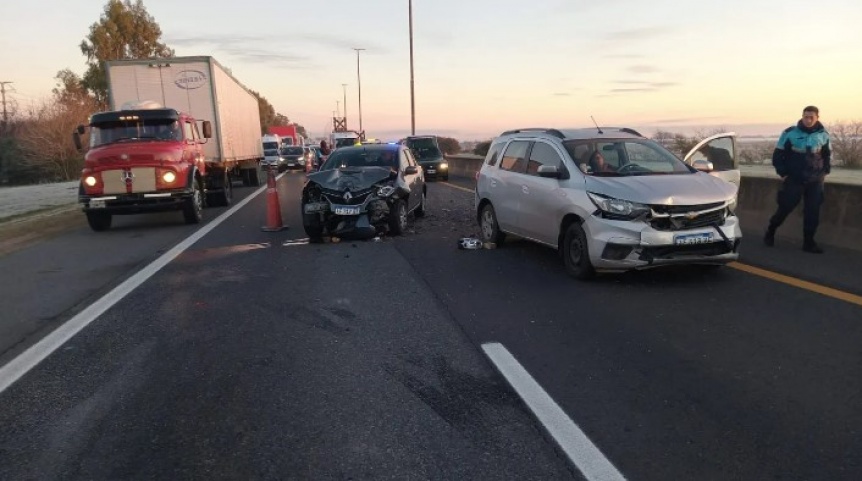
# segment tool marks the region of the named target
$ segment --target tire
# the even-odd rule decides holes
[[[503,243],[505,239],[505,233],[500,231],[495,212],[493,206],[489,203],[482,207],[479,221],[482,238],[484,242],[490,242],[499,245]]]
[[[183,215],[186,224],[197,224],[201,222],[203,217],[203,197],[200,184],[196,179],[193,183],[193,192],[191,197],[185,201],[183,208]]]
[[[258,169],[243,169],[242,172],[243,184],[246,186],[256,187],[260,185],[260,179]]]
[[[591,263],[589,256],[589,250],[587,238],[583,229],[579,223],[573,222],[567,227],[563,237],[562,253],[564,266],[569,275],[579,280],[587,280],[592,279],[595,275],[595,271]]]
[[[406,231],[407,223],[407,206],[404,200],[398,199],[394,204],[389,216],[389,230],[392,235],[401,235]]]
[[[322,241],[324,228],[316,215],[303,214],[303,228],[311,243],[318,243]]]
[[[425,216],[427,211],[427,193],[423,190],[419,206],[418,206],[414,212],[417,218],[421,218]]]
[[[225,172],[224,177],[221,181],[220,191],[212,194],[207,194],[207,206],[229,206],[232,202],[232,186],[229,175]]]
[[[112,221],[112,215],[104,212],[86,212],[87,221],[91,229],[96,232],[101,232],[110,229]]]

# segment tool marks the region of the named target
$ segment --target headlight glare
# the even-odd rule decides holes
[[[447,162],[443,162],[439,164],[439,168],[442,169],[448,169],[448,164]]]
[[[176,179],[176,174],[173,172],[169,171],[164,173],[162,177],[165,182],[168,183],[173,183]]]
[[[92,187],[96,186],[97,182],[97,180],[95,176],[87,176],[84,180],[87,186]]]

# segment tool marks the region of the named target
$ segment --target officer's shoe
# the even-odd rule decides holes
[[[776,229],[769,227],[766,232],[763,240],[765,245],[771,247],[773,247],[775,243],[775,235]]]
[[[820,254],[824,253],[824,250],[812,240],[811,241],[807,241],[803,243],[803,251],[810,253]]]

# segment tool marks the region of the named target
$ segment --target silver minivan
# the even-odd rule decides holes
[[[735,211],[739,179],[735,137],[733,133],[715,135],[701,142],[682,161],[658,143],[626,128],[566,129],[523,129],[508,131],[494,139],[477,177],[475,208],[484,242],[502,243],[507,234],[527,239],[558,249],[568,273],[577,279],[589,279],[597,272],[620,272],[668,265],[697,264],[720,266],[737,259],[742,234]]]

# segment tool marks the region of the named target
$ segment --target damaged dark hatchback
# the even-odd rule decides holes
[[[412,213],[417,217],[424,217],[426,209],[426,186],[423,172],[408,149],[402,145],[388,144],[371,144],[339,148],[332,153],[317,172],[309,174],[302,192],[302,208],[303,225],[306,233],[312,241],[319,241],[324,235],[367,238],[386,233],[399,236],[406,230],[408,215]]]

